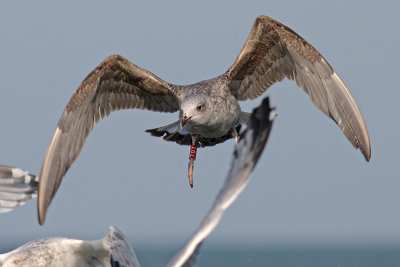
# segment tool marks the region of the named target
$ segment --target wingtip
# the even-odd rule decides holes
[[[366,162],[369,162],[371,157],[371,148],[369,136],[368,137],[368,143],[367,143],[368,145],[366,149],[362,151],[364,155],[366,160],[368,161]]]
[[[41,221],[39,218],[38,222],[39,220],[39,225],[42,226],[44,226],[44,221]]]
[[[371,149],[369,145],[368,144],[368,148],[366,150],[360,149],[365,158],[366,161],[369,162],[371,157]]]
[[[39,225],[43,226],[45,218],[44,218],[41,206],[41,204],[42,200],[41,202],[42,195],[40,193],[40,180],[39,183],[38,191],[37,206],[37,216]]]
[[[354,146],[359,149],[364,156],[365,160],[368,162],[370,161],[371,155],[371,148],[369,135],[366,126],[364,122],[363,127],[364,125],[364,129],[363,133],[361,137],[357,139],[358,143],[357,142]]]
[[[53,167],[59,165],[61,160],[58,152],[56,155],[58,156],[54,156],[55,152],[61,141],[62,132],[58,125],[57,127],[45,155],[39,177],[40,177],[38,187],[38,198],[37,202],[38,220],[40,225],[43,225],[45,221],[47,211],[53,197],[59,186],[60,182],[57,182],[57,169]],[[61,176],[59,180],[61,180],[66,171],[66,169]]]
[[[45,203],[44,197],[41,188],[40,179],[39,183],[38,198],[37,203],[37,207],[38,221],[41,226],[43,226],[46,218],[47,209],[48,207]]]
[[[43,212],[43,211],[44,210],[39,208],[40,207],[38,203],[38,220],[39,225],[43,226],[45,221],[46,215],[46,211]]]

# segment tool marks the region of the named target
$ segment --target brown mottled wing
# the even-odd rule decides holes
[[[240,100],[253,99],[261,95],[274,83],[282,80],[286,77],[294,81],[309,95],[315,106],[336,122],[354,147],[359,148],[368,162],[371,153],[370,144],[367,128],[362,115],[353,97],[347,88],[329,64],[314,47],[288,27],[266,16],[260,16],[256,20],[245,44],[236,60],[226,73],[231,92]]]
[[[38,209],[39,223],[43,225],[47,209],[65,174],[78,155],[88,135],[97,121],[106,116],[112,111],[122,109],[131,109],[135,108],[166,112],[176,112],[180,107],[173,87],[147,71],[142,69],[120,56],[115,55],[107,58],[92,71],[80,85],[73,95],[63,113],[45,156],[40,175],[38,202]]]

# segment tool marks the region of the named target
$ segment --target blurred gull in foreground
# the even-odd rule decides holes
[[[235,148],[233,160],[225,182],[212,207],[196,231],[167,266],[195,266],[200,248],[204,240],[217,226],[225,211],[233,202],[247,185],[250,175],[256,164],[265,146],[271,129],[275,112],[270,108],[269,99],[265,98],[260,106],[254,110],[250,117],[247,129],[240,136],[240,141]],[[104,239],[96,241],[84,241],[65,238],[50,238],[31,242],[11,252],[0,255],[0,262],[2,267],[13,266],[97,266],[101,264],[105,266],[116,266],[137,267],[139,264],[133,249],[122,233],[114,227],[110,227],[109,233]],[[30,185],[33,193],[37,190],[37,184],[29,181],[36,180],[34,176],[17,168],[3,167],[3,172],[10,175],[9,179],[17,181],[13,185]],[[0,190],[0,200],[5,196],[9,195]],[[9,189],[14,187],[10,185]]]
[[[55,237],[38,240],[30,242],[10,252],[4,254],[0,254],[0,266],[4,267],[21,266],[30,266],[41,267],[50,266],[81,267],[102,266],[106,267],[117,266],[139,266],[136,256],[130,243],[121,231],[114,227],[110,227],[107,235],[102,240],[86,241],[62,237]]]

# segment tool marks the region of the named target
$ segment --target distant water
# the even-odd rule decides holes
[[[218,267],[263,266],[297,266],[312,267],[333,266],[337,267],[358,266],[365,267],[396,266],[400,266],[400,247],[373,247],[363,248],[359,247],[345,248],[273,248],[270,247],[266,248],[261,247],[240,249],[236,248],[207,248],[201,249],[198,265],[196,266],[203,267],[218,266]],[[172,257],[176,251],[159,248],[157,249],[136,249],[136,253],[142,266],[164,266]]]
[[[400,246],[392,247],[375,247],[371,246],[365,247],[350,247],[346,248],[336,247],[308,247],[304,248],[282,247],[277,248],[271,247],[249,247],[241,249],[237,248],[215,247],[204,246],[201,250],[197,267],[230,267],[253,266],[279,267],[283,266],[318,267],[382,267],[400,266]],[[170,249],[166,247],[150,248],[136,247],[135,251],[142,267],[151,266],[164,266],[172,259],[173,255],[177,252],[178,248]],[[8,248],[0,248],[0,251],[5,252],[16,248],[15,246]]]

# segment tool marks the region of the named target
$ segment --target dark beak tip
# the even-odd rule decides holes
[[[180,123],[180,127],[183,128],[187,122],[192,118],[190,117],[188,117],[185,115],[181,118]]]

